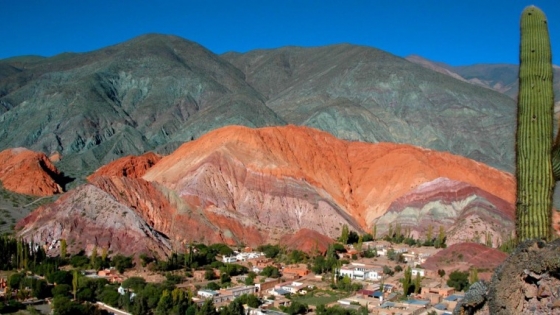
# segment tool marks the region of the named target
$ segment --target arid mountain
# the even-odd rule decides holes
[[[13,149],[8,149],[0,152],[0,181],[4,188],[10,191],[22,194],[37,196],[50,196],[63,192],[63,177],[59,171],[50,161],[44,153],[36,152],[23,148],[17,148]]]
[[[515,99],[517,98],[518,90],[518,65],[508,64],[478,64],[466,66],[452,66],[442,63],[431,61],[416,55],[406,57],[407,60],[418,64],[430,69],[473,84],[492,89]],[[554,65],[553,69],[554,73],[554,81],[555,101],[558,108],[560,105],[560,67]]]
[[[445,227],[447,231],[459,230],[469,234],[471,230],[462,228],[464,218],[501,218],[491,233],[497,240],[510,233],[512,228],[511,211],[514,200],[514,180],[511,175],[467,158],[408,145],[385,143],[373,144],[340,140],[328,133],[310,128],[290,125],[285,127],[273,127],[254,129],[238,126],[223,127],[187,143],[152,166],[142,178],[126,177],[124,158],[111,164],[115,169],[93,177],[91,183],[70,192],[53,204],[40,209],[18,225],[21,236],[43,242],[63,237],[76,239],[75,243],[101,242],[86,231],[98,231],[131,224],[151,235],[141,248],[167,248],[155,243],[160,235],[167,236],[170,246],[179,247],[188,242],[220,242],[253,246],[268,242],[276,243],[288,235],[313,231],[331,238],[339,237],[343,223],[358,231],[370,230],[372,225],[387,219],[387,213],[401,211],[404,206],[407,215],[399,222],[419,235],[424,233],[425,225],[418,225],[418,220]],[[109,223],[93,221],[95,215],[116,220]],[[110,243],[116,248],[125,250],[122,244]],[[421,205],[430,203],[431,207],[428,211]],[[449,237],[450,243],[461,239]],[[81,224],[92,224],[91,230]],[[474,235],[466,235],[465,239],[472,239]],[[117,210],[124,214],[116,217]],[[106,242],[98,247],[108,246]]]
[[[338,45],[315,48],[288,47],[242,54],[231,53],[218,56],[197,44],[177,37],[151,34],[139,37],[123,43],[88,53],[67,53],[48,58],[30,56],[0,60],[0,150],[15,147],[25,147],[51,155],[56,151],[63,157],[56,166],[70,176],[82,178],[104,164],[127,155],[138,155],[152,150],[167,155],[184,142],[197,138],[209,131],[227,125],[242,125],[253,127],[292,124],[318,128],[344,139],[371,142],[388,142],[406,143],[465,156],[507,171],[513,170],[514,102],[498,93],[451,78],[376,49],[350,45]]]
[[[243,73],[200,45],[174,36],[156,35],[145,35],[121,44],[91,52],[78,54],[69,53],[47,58],[24,57],[0,60],[0,149],[22,146],[49,154],[57,151],[64,157],[58,166],[69,175],[78,176],[90,173],[100,166],[122,156],[133,154],[137,155],[158,148],[163,151],[171,151],[185,141],[196,138],[210,130],[230,124],[246,125],[251,127],[284,124],[283,120],[267,107],[258,93],[245,82]]]
[[[316,48],[288,47],[270,50],[256,50],[244,54],[230,53],[221,56],[245,73],[247,82],[267,98],[266,104],[289,123],[308,126],[327,131],[340,138],[359,141],[407,143],[441,151],[447,151],[467,157],[507,171],[513,171],[513,159],[515,108],[515,102],[502,94],[454,79],[374,48],[351,45],[335,45]]]

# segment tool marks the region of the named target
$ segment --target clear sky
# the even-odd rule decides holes
[[[122,42],[142,34],[153,33],[173,34],[196,42],[218,54],[229,51],[245,52],[253,49],[289,46],[320,46],[339,43],[349,43],[375,47],[403,57],[414,54],[453,65],[466,65],[478,63],[518,63],[519,17],[524,7],[533,4],[541,8],[548,17],[554,64],[560,64],[560,0],[348,0],[344,1],[314,0],[120,0],[0,0],[0,59],[21,55],[35,55],[50,56],[65,52],[86,52]]]

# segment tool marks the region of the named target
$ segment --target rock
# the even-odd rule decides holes
[[[279,244],[284,246],[289,249],[295,250],[299,250],[309,254],[323,254],[327,252],[329,245],[333,244],[334,240],[318,233],[318,232],[308,229],[302,229],[291,235],[286,235],[281,238]]]
[[[91,182],[100,177],[110,177],[114,176],[118,177],[141,178],[147,171],[150,168],[162,158],[158,155],[152,152],[148,152],[140,156],[127,156],[116,160],[101,167],[94,173],[86,178]]]
[[[44,153],[35,152],[24,148],[17,148],[13,149],[8,149],[0,152],[0,180],[6,189],[17,193],[38,196],[50,196],[56,194],[62,193],[63,189],[57,181],[61,174]]]
[[[557,272],[560,268],[560,238],[548,243],[541,241],[530,240],[520,244],[514,252],[496,269],[491,282],[488,297],[488,303],[491,314],[524,314],[528,313],[535,314],[560,314],[560,309],[552,309],[554,304],[550,297],[556,293],[550,289],[560,287],[560,278]],[[532,274],[540,275],[536,279]]]

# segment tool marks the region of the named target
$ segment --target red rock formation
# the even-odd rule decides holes
[[[8,149],[0,152],[0,180],[6,189],[17,193],[38,196],[49,196],[63,192],[63,190],[53,177],[60,175],[60,173],[45,154],[33,151],[23,148],[17,148],[13,149]]]
[[[90,184],[86,184],[65,194],[52,204],[41,207],[33,212],[17,224],[18,235],[28,240],[32,240],[37,244],[50,245],[61,239],[66,239],[70,253],[75,253],[95,245],[99,248],[106,248],[112,252],[127,255],[131,255],[139,253],[151,253],[162,256],[169,252],[170,248],[168,240],[157,232],[148,224],[132,209],[116,201],[114,197],[102,190]],[[59,249],[55,247],[49,249],[48,254],[57,254]]]
[[[494,196],[503,202],[496,205],[501,212],[509,212],[514,199],[515,186],[513,176],[474,161],[447,153],[437,152],[412,146],[388,143],[371,144],[367,143],[342,141],[327,133],[309,128],[292,126],[255,129],[235,126],[230,126],[209,133],[197,140],[185,144],[148,171],[144,177],[147,181],[154,181],[178,193],[185,202],[195,206],[212,207],[256,219],[255,223],[270,227],[287,226],[293,232],[303,228],[310,228],[332,237],[338,236],[338,228],[342,221],[348,222],[353,229],[368,229],[376,219],[385,213],[395,200],[424,183],[443,177],[456,181],[460,181]]]
[[[100,177],[113,177],[111,176],[121,177],[140,178],[154,165],[162,158],[158,155],[152,152],[148,152],[140,156],[127,156],[116,160],[103,166],[86,179],[91,182]]]
[[[385,214],[377,220],[378,231],[382,236],[389,224],[400,224],[403,229],[410,229],[414,238],[425,239],[427,230],[431,225],[433,232],[432,237],[436,237],[440,226],[444,226],[446,231],[447,244],[469,242],[476,238],[484,242],[486,237],[490,238],[489,242],[496,246],[504,242],[514,228],[514,209],[513,204],[505,201],[488,192],[469,184],[444,178],[438,178],[432,181],[424,183],[394,201]]]
[[[323,235],[315,231],[308,229],[301,229],[294,234],[290,235],[286,235],[281,238],[279,243],[289,249],[295,250],[299,250],[305,252],[309,254],[315,254],[319,253],[324,254],[328,249],[329,245],[333,244],[334,240]]]
[[[150,168],[142,178],[132,178],[138,175],[137,165],[144,165],[136,158],[124,158],[100,169],[90,177],[91,184],[105,194],[106,198],[88,200],[106,210],[117,206],[133,211],[144,225],[169,237],[169,244],[177,249],[189,242],[244,244],[254,246],[264,243],[278,243],[284,235],[298,235],[300,242],[309,235],[312,244],[305,246],[313,248],[318,237],[310,232],[325,235],[326,239],[338,237],[343,223],[353,230],[366,230],[392,206],[404,201],[413,204],[423,200],[439,200],[448,204],[461,203],[473,192],[488,206],[480,207],[472,199],[466,213],[475,206],[499,216],[509,217],[514,199],[514,180],[511,175],[462,157],[406,145],[383,143],[376,144],[342,141],[327,133],[310,128],[290,126],[256,129],[234,126],[229,126],[209,133],[195,141],[188,142]],[[51,215],[57,212],[64,213],[78,223],[63,227],[56,221],[40,221],[42,225],[37,225],[34,218],[28,218],[22,225],[25,237],[42,239],[44,235],[29,227],[41,227],[51,225],[64,236],[89,221],[79,220],[81,206],[76,206],[64,199],[42,211]],[[444,178],[452,184],[429,186],[440,178]],[[152,248],[156,245],[143,244],[142,249]],[[90,187],[90,193],[101,194]],[[464,217],[458,216],[454,222],[458,222]],[[96,229],[105,225],[95,223]],[[327,241],[322,238],[320,246]],[[110,220],[119,220],[114,215]]]

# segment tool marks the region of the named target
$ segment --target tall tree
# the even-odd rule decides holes
[[[60,257],[64,259],[65,257],[66,259],[67,251],[67,243],[65,239],[61,239],[60,242]]]
[[[340,239],[340,240],[343,244],[347,244],[349,236],[349,230],[347,225],[345,223],[342,228]]]

